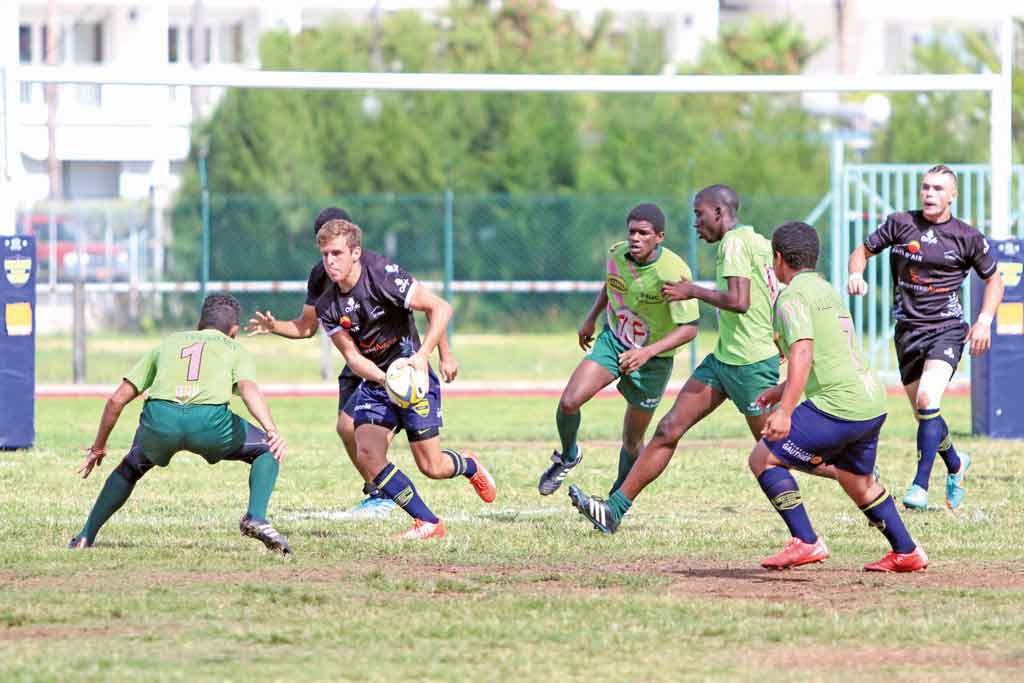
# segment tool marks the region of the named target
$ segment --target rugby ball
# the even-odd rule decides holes
[[[418,371],[409,363],[407,358],[399,358],[392,362],[386,373],[385,388],[389,399],[397,406],[404,409],[416,404],[426,398],[429,388],[429,381],[427,373]]]

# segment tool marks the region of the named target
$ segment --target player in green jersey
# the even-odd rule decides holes
[[[628,240],[612,245],[608,255],[606,281],[579,330],[578,339],[580,347],[589,352],[576,368],[562,394],[556,413],[556,424],[562,449],[554,451],[551,464],[542,475],[538,487],[541,495],[549,495],[558,489],[567,474],[583,457],[576,438],[581,421],[580,408],[602,389],[618,379],[617,388],[627,401],[619,459],[618,477],[612,489],[618,488],[642,449],[644,435],[671,375],[673,359],[679,348],[696,337],[699,314],[696,302],[668,302],[662,292],[664,284],[691,278],[691,270],[680,257],[661,245],[665,236],[665,216],[655,204],[640,204],[631,210],[626,220]],[[594,336],[597,317],[605,316],[605,327],[595,341]]]
[[[240,521],[241,534],[259,540],[271,550],[290,556],[289,542],[266,521],[266,511],[287,447],[254,380],[254,368],[250,357],[235,339],[239,328],[240,305],[234,297],[215,293],[205,298],[197,330],[171,333],[132,368],[106,403],[95,439],[79,471],[85,479],[107,454],[107,441],[125,406],[148,389],[148,394],[131,449],[106,482],[82,530],[69,542],[72,549],[91,547],[100,528],[127,501],[137,481],[155,465],[165,467],[178,451],[194,451],[212,465],[223,460],[242,461],[250,465],[248,510]],[[237,393],[262,427],[262,431],[227,409],[233,391]]]
[[[695,229],[705,242],[718,244],[716,258],[716,289],[709,289],[692,282],[689,276],[665,284],[663,291],[671,300],[692,303],[699,299],[719,309],[719,338],[715,350],[697,367],[680,392],[672,408],[661,420],[654,435],[628,474],[611,493],[608,500],[589,496],[575,486],[570,488],[570,497],[579,511],[604,532],[613,533],[639,493],[662,473],[674,454],[679,441],[690,428],[730,399],[745,417],[752,436],[759,439],[767,415],[756,402],[760,393],[778,384],[780,359],[774,341],[772,325],[772,308],[779,287],[773,270],[771,244],[750,226],[738,223],[739,197],[733,189],[724,185],[712,185],[700,191],[694,199]],[[815,474],[834,477],[831,467],[822,466]]]
[[[810,470],[828,462],[835,468],[837,481],[875,527],[883,533],[893,549],[879,561],[865,566],[867,571],[910,572],[926,568],[929,560],[922,549],[915,544],[900,517],[892,497],[872,476],[880,430],[887,416],[885,389],[864,362],[850,314],[834,288],[815,272],[820,243],[814,227],[798,221],[780,226],[773,234],[774,268],[780,280],[788,285],[777,300],[775,324],[780,347],[790,360],[786,382],[762,393],[757,404],[776,409],[768,415],[762,439],[753,450],[748,462],[762,489],[789,529],[791,537],[782,551],[762,561],[764,568],[781,569],[822,561],[830,555],[824,540],[814,532],[791,468]]]

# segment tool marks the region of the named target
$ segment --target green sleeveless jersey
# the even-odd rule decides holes
[[[775,326],[779,334],[779,345],[788,357],[791,345],[801,339],[813,340],[813,360],[804,395],[821,411],[838,418],[855,421],[870,420],[887,412],[885,389],[864,361],[849,311],[833,287],[814,271],[804,271],[797,274],[779,296],[776,305]]]
[[[254,380],[255,372],[251,358],[239,342],[215,329],[172,333],[141,359],[136,364],[124,378],[141,392],[149,388],[149,398],[188,404],[227,404],[230,400],[235,384],[242,380]]]
[[[716,258],[716,285],[722,291],[728,291],[727,277],[741,277],[750,280],[748,310],[743,314],[724,310],[719,310],[719,338],[713,355],[720,361],[730,365],[748,365],[765,360],[777,353],[773,339],[772,310],[779,288],[772,266],[773,255],[770,242],[749,226],[739,226],[727,231],[719,243]]]
[[[630,348],[641,348],[662,339],[679,325],[696,322],[700,317],[697,300],[668,302],[662,292],[662,286],[666,283],[692,279],[692,272],[683,259],[669,249],[660,247],[653,261],[642,265],[635,262],[629,253],[627,241],[614,244],[608,251],[606,289],[608,299],[606,325],[619,341]],[[679,351],[678,347],[660,353],[658,357],[672,357]]]

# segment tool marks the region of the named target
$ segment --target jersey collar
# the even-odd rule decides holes
[[[655,264],[661,256],[663,247],[659,244],[656,251],[655,257],[651,260],[645,263],[638,263],[628,251],[628,246],[625,254],[625,258],[641,267],[648,267]]]

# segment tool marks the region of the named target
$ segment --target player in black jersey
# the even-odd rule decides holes
[[[332,283],[326,273],[322,260],[317,260],[310,271],[307,284],[305,301],[300,315],[293,320],[281,321],[276,319],[270,311],[258,312],[249,320],[246,328],[250,335],[271,333],[285,338],[302,339],[314,336],[319,325],[315,306],[318,299]],[[345,405],[353,397],[361,379],[346,365],[338,377],[339,397],[336,429],[351,462],[356,465],[355,429],[351,416],[344,412]],[[346,513],[351,518],[386,517],[395,507],[394,502],[382,493],[368,480],[362,489],[366,497]],[[440,362],[439,368],[446,383],[453,381],[458,372],[458,363],[451,353],[446,335],[439,344]],[[314,235],[329,221],[336,219],[350,221],[351,217],[345,210],[337,207],[328,207],[319,213],[314,222]]]
[[[442,339],[452,315],[452,306],[420,285],[410,274],[384,256],[361,250],[362,229],[346,220],[333,220],[326,223],[316,237],[331,284],[317,302],[316,309],[320,322],[354,373],[363,379],[343,411],[355,421],[356,466],[364,477],[413,517],[413,527],[399,537],[413,540],[444,537],[444,524],[423,502],[409,478],[386,459],[391,435],[396,429],[405,429],[413,456],[421,472],[434,480],[466,476],[481,499],[490,504],[496,497],[494,481],[474,453],[441,449],[439,431],[442,421],[439,381],[428,365],[429,356]],[[391,402],[383,386],[388,366],[401,359],[429,377],[429,388],[426,398],[403,409]],[[429,327],[421,344],[412,311],[426,313]]]
[[[894,339],[903,385],[919,422],[917,434],[918,462],[917,473],[902,502],[908,509],[926,509],[928,504],[928,481],[937,452],[947,465],[946,502],[950,510],[960,506],[964,497],[963,477],[971,464],[970,455],[954,450],[947,426],[940,414],[940,400],[959,362],[966,342],[970,342],[970,353],[976,357],[990,348],[990,326],[1003,294],[1003,284],[987,241],[978,230],[951,215],[950,203],[957,197],[957,177],[946,165],[937,165],[927,171],[920,186],[921,210],[891,214],[850,256],[848,290],[851,295],[863,295],[868,291],[863,275],[867,260],[889,246],[891,270],[894,282],[893,312],[896,323]],[[964,320],[964,311],[960,296],[960,287],[972,269],[986,282],[980,314],[971,327]]]

